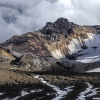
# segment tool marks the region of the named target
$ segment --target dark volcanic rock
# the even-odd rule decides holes
[[[62,34],[69,33],[72,31],[71,28],[70,22],[66,19],[64,18],[58,18],[60,19],[56,19],[58,20],[53,23],[49,22],[48,22],[44,28],[43,26],[43,29],[41,31],[42,33],[48,35],[52,35],[52,33],[58,33]]]
[[[92,26],[95,30],[96,28],[97,33],[100,34],[100,25],[94,25],[96,26]]]

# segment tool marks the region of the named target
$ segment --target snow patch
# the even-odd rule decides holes
[[[4,94],[5,93],[0,93],[0,96]]]
[[[38,89],[34,90],[30,90],[30,92],[27,92],[23,90],[20,92],[20,96],[18,96],[10,100],[18,100],[20,98],[32,93],[39,92],[43,91],[39,89],[37,90]],[[6,100],[7,100],[7,99],[6,98]]]
[[[99,96],[98,98],[93,98],[93,100],[100,100]]]
[[[76,61],[79,62],[85,63],[98,62],[100,61],[100,55],[96,56],[90,56],[89,54],[89,57],[85,57],[85,56],[78,57]],[[86,54],[86,56],[87,56],[87,55]]]
[[[100,88],[93,88],[93,84],[92,86],[89,82],[88,84],[87,82],[88,88],[86,88],[86,90],[80,93],[77,99],[75,100],[86,100],[87,97],[91,97],[97,95],[95,94],[100,93],[100,91],[96,91]],[[100,99],[99,98],[99,100],[100,100]]]
[[[83,39],[84,43],[88,48],[83,50],[83,51],[79,53],[77,54],[82,54],[82,56],[79,56],[76,61],[78,62],[87,63],[95,62],[100,61],[100,34],[96,34],[88,33],[87,36],[88,34],[88,39],[84,39],[84,41]]]
[[[35,76],[35,78],[37,78],[43,83],[52,88],[56,93],[56,97],[51,100],[60,100],[61,99],[70,92],[74,90],[72,88],[75,86],[72,86],[65,88],[62,90],[57,86],[50,83],[46,81],[42,78],[41,79],[39,75]]]
[[[95,69],[87,71],[85,71],[89,73],[90,72],[100,72],[100,68],[95,68]]]

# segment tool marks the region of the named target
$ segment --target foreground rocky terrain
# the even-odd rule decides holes
[[[44,99],[51,100],[100,100],[100,77],[99,73],[85,73],[81,74],[77,73],[71,73],[64,71],[41,71],[43,72],[32,71],[32,69],[20,68],[14,67],[9,65],[4,67],[4,65],[2,66],[1,64],[0,69],[0,100],[38,100],[46,100]]]

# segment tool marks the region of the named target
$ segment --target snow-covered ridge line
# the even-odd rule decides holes
[[[57,86],[50,83],[46,81],[38,75],[34,77],[38,79],[42,82],[42,83],[52,88],[56,93],[56,97],[51,100],[60,100],[61,99],[70,92],[73,91],[73,87],[75,86],[72,86],[65,88],[62,90]]]

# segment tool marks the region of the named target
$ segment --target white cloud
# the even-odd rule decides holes
[[[68,18],[69,20],[81,25],[86,24],[91,25],[96,24],[100,24],[100,13],[99,15],[100,9],[100,0],[0,0],[0,42],[3,41],[4,41],[9,38],[13,35],[17,35],[25,33],[30,31],[34,31],[39,29],[43,27],[44,26],[46,22],[50,21],[52,22],[56,20],[57,18],[62,17]]]

